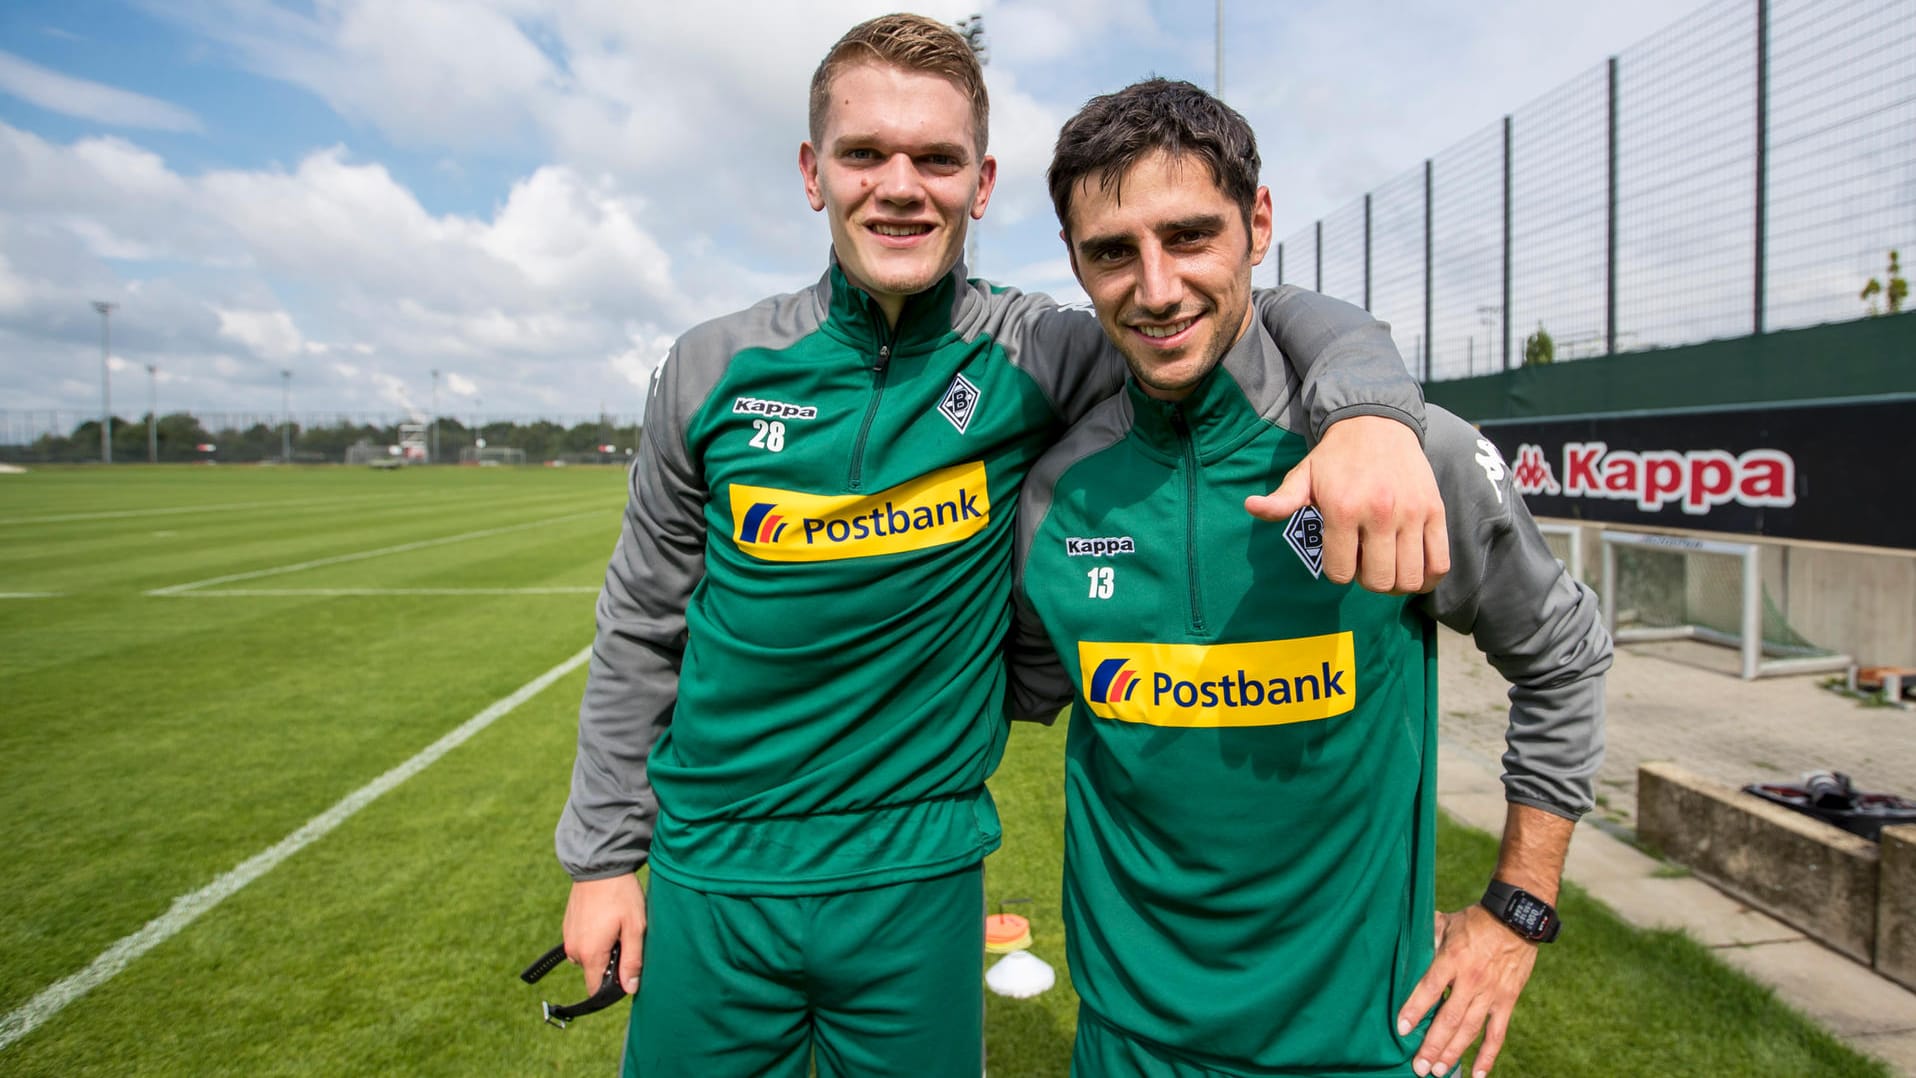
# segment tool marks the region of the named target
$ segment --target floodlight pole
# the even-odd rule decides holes
[[[437,408],[437,395],[440,371],[432,368],[431,372],[432,382],[431,407],[432,412],[431,423],[431,461],[436,464],[439,459],[439,430]]]
[[[1480,324],[1485,328],[1487,365],[1493,372],[1496,368],[1496,360],[1493,344],[1492,332],[1497,318],[1502,312],[1502,308],[1495,305],[1481,305],[1477,308]]]
[[[956,28],[965,39],[976,57],[981,68],[989,64],[989,49],[985,33],[982,13],[975,13],[957,24]],[[967,230],[966,259],[967,271],[974,276],[978,275],[978,238],[979,222],[971,221]]]
[[[92,306],[101,315],[102,337],[102,431],[101,436],[102,462],[109,465],[112,461],[111,444],[111,420],[109,358],[110,352],[110,314],[119,304],[105,301],[93,301]]]
[[[1215,95],[1220,101],[1224,100],[1224,0],[1216,0],[1215,37],[1215,74],[1216,84]]]
[[[157,463],[157,392],[156,388],[157,366],[150,363],[145,365],[149,376],[148,456],[150,464]]]
[[[293,373],[288,369],[282,369],[283,396],[282,407],[282,463],[291,464],[290,446],[290,380]]]

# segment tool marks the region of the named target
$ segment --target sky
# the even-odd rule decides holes
[[[0,410],[100,411],[102,301],[111,303],[109,374],[116,415],[143,416],[151,393],[161,412],[278,414],[285,392],[296,414],[424,415],[557,418],[640,413],[647,377],[679,333],[702,321],[816,280],[830,248],[825,220],[807,206],[796,165],[811,72],[832,41],[859,20],[894,8],[858,0],[668,3],[609,0],[10,0],[0,7]],[[1696,2],[1530,0],[1226,0],[1223,95],[1255,126],[1282,238],[1695,10]],[[1057,128],[1089,97],[1154,74],[1215,87],[1217,4],[1184,0],[958,0],[914,9],[948,22],[983,14],[999,185],[977,234],[973,274],[1077,300],[1042,179]]]

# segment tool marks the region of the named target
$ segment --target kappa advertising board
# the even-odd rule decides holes
[[[1482,430],[1507,460],[1513,483],[1533,515],[1902,548],[1916,548],[1916,485],[1910,481],[1916,450],[1909,433],[1916,428],[1916,400],[1656,413],[1561,420],[1512,420],[1483,423]]]

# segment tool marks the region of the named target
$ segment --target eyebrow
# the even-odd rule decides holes
[[[1172,233],[1190,230],[1211,231],[1221,230],[1225,224],[1225,217],[1217,214],[1203,214],[1185,218],[1179,218],[1157,224],[1152,230],[1159,233]],[[1126,249],[1133,245],[1127,233],[1111,233],[1088,236],[1075,243],[1081,255],[1092,256],[1111,251]]]
[[[935,142],[908,148],[908,152],[914,157],[932,154],[950,156],[962,162],[969,162],[969,155],[963,144],[947,142]],[[876,134],[862,133],[854,133],[841,136],[832,143],[834,154],[842,153],[850,149],[876,147],[883,144],[884,140]]]

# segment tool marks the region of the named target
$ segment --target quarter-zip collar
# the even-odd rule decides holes
[[[1233,371],[1262,370],[1267,357],[1283,363],[1266,331],[1254,323],[1228,351],[1223,361],[1200,381],[1190,394],[1178,402],[1160,400],[1145,393],[1134,376],[1127,377],[1125,389],[1134,415],[1133,435],[1149,454],[1170,463],[1183,459],[1187,438],[1192,445],[1197,459],[1205,464],[1226,454],[1259,432],[1265,425]]]
[[[875,355],[880,348],[889,348],[893,357],[930,352],[950,337],[960,304],[969,291],[964,285],[962,261],[928,290],[906,298],[896,327],[888,326],[883,311],[868,293],[848,281],[835,255],[817,286],[825,315],[823,330],[863,354]]]

